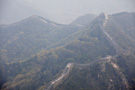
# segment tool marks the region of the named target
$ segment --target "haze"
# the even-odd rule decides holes
[[[73,20],[81,15],[89,13],[100,14],[98,13],[104,12],[109,14],[126,11],[131,12],[135,11],[135,4],[134,6],[135,1],[133,0],[1,0],[0,3],[0,23],[3,24],[8,23],[12,23],[28,17],[32,15],[39,15],[45,18],[47,18],[51,20],[59,23],[63,23],[66,24],[72,22]]]

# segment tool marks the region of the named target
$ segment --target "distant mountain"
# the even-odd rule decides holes
[[[0,28],[0,51],[2,59],[3,59],[6,61],[11,61],[23,60],[29,57],[34,54],[35,54],[39,51],[46,48],[51,45],[61,40],[78,31],[81,27],[79,27],[75,25],[63,25],[55,23],[49,20],[43,18],[39,16],[32,16],[19,22],[14,23],[9,25],[1,25]]]
[[[128,50],[133,50],[131,49],[135,48],[135,40],[134,35],[130,34],[133,33],[134,33],[135,25],[135,13],[130,13],[124,12],[126,13],[121,13],[110,16],[107,23],[105,27],[106,32],[109,33],[110,36],[114,38],[112,39],[119,45],[119,49]]]
[[[46,8],[47,9],[42,8],[38,8],[38,6],[37,6],[33,3],[29,2],[31,1],[25,0],[2,0],[0,1],[1,5],[0,12],[1,12],[0,17],[0,25],[7,24],[15,23],[16,22],[31,16],[34,15],[38,15],[46,18],[52,21],[63,24],[68,24],[72,22],[74,20],[81,15],[81,14],[66,12],[55,11],[51,11]]]
[[[126,90],[130,89],[134,89],[134,82],[135,84],[134,77],[135,79],[134,72],[134,67],[135,63],[134,58],[135,44],[134,37],[127,33],[127,29],[123,28],[122,23],[117,21],[121,21],[126,24],[125,27],[131,26],[130,30],[133,34],[134,30],[134,17],[135,17],[133,13],[121,13],[112,15],[108,15],[102,12],[99,16],[93,18],[93,20],[90,20],[89,24],[85,24],[87,19],[84,18],[84,24],[82,21],[81,24],[87,26],[83,27],[73,24],[67,25],[66,26],[57,24],[38,17],[38,20],[30,22],[29,21],[32,17],[17,24],[21,24],[18,28],[26,26],[33,27],[28,34],[28,37],[32,32],[36,32],[32,37],[37,35],[41,37],[43,33],[46,35],[45,32],[47,33],[48,37],[43,38],[51,42],[50,35],[53,42],[45,48],[41,48],[42,50],[34,55],[28,59],[24,61],[20,62],[9,63],[5,65],[7,69],[3,71],[5,75],[5,81],[1,88],[4,90],[61,90],[91,90],[89,89],[96,90],[101,90],[110,89],[114,90],[119,89]],[[48,25],[44,28],[46,31],[42,32],[42,28],[35,29],[41,25],[41,24],[47,22],[45,25]],[[32,40],[39,45],[42,42],[35,41],[37,37],[36,37]],[[6,31],[5,26],[1,26],[2,32]],[[71,30],[69,34],[65,34],[65,32],[68,33],[68,30]],[[128,16],[129,21],[125,20]],[[63,33],[67,36],[62,37]],[[31,22],[35,24],[31,26]],[[60,36],[63,38],[55,38]],[[12,33],[7,36],[12,36]],[[6,38],[1,34],[0,36]],[[32,42],[31,48],[34,44]],[[49,32],[46,28],[49,28]],[[27,46],[27,43],[23,44]],[[4,41],[3,39],[3,43],[5,43]],[[19,43],[23,41],[21,40]],[[30,47],[26,48],[29,49]],[[28,39],[23,39],[26,40]],[[28,51],[30,50],[25,50]],[[4,58],[4,53],[3,56]]]
[[[55,44],[49,47],[50,48],[60,46],[70,42],[80,37],[81,37],[82,33],[83,35],[84,30],[82,29],[86,29],[88,26],[89,28],[89,26],[93,19],[94,20],[96,16],[97,15],[91,14],[87,14],[79,17],[70,24],[68,25],[74,25],[82,28],[77,32],[72,34],[66,38],[59,42],[58,42]]]
[[[27,17],[31,16],[32,15],[36,15],[38,14],[36,13],[41,14],[41,12],[35,8],[29,3],[24,0],[11,0],[13,1],[9,0],[3,0],[5,1],[1,1],[1,5],[0,12],[1,12],[0,19],[0,24],[10,24],[21,20],[26,18]],[[48,18],[47,12],[45,17]]]
[[[87,14],[82,16],[81,16],[72,22],[71,24],[81,26],[86,26],[90,24],[92,20],[94,20],[95,17],[96,19],[96,15],[92,14]]]
[[[135,39],[135,35],[133,35],[135,32],[134,30],[135,26],[135,14],[133,11],[132,13],[122,12],[123,13],[114,14],[113,13],[112,18],[116,24],[117,25],[122,29],[125,33],[126,34],[132,38]],[[126,21],[126,25],[125,23]]]

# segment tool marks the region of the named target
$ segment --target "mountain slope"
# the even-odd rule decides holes
[[[135,59],[134,55],[130,54],[132,55],[126,55],[128,56],[122,55],[118,55],[117,57],[108,59],[100,60],[84,67],[83,65],[83,67],[79,65],[74,65],[74,66],[68,77],[60,84],[56,87],[49,89],[52,90],[116,90],[120,89],[125,90],[133,90],[135,88],[134,85],[135,81],[134,80],[135,76],[134,78],[135,73],[133,72],[135,67]],[[129,70],[128,72],[126,71]]]
[[[43,90],[49,87],[50,90],[50,86],[50,83],[52,88],[51,89],[64,90],[69,89],[67,90],[90,89],[100,90],[105,89],[116,89],[120,88],[123,89],[127,89],[131,88],[127,85],[129,84],[133,87],[134,86],[130,84],[129,80],[133,81],[133,85],[134,83],[134,79],[129,78],[131,77],[125,75],[125,71],[118,70],[121,69],[126,69],[122,65],[127,63],[123,63],[120,67],[119,59],[117,59],[119,52],[123,53],[123,51],[127,51],[131,49],[128,48],[134,49],[134,40],[127,34],[121,32],[125,32],[124,31],[118,27],[111,17],[113,16],[111,15],[107,15],[103,13],[97,17],[86,27],[80,31],[71,35],[77,35],[77,37],[72,36],[67,38],[68,41],[64,44],[61,45],[63,46],[58,46],[48,50],[43,50],[38,53],[27,60],[26,61],[13,63],[7,65],[6,71],[6,82],[3,84],[2,89],[5,90],[11,90],[9,89],[18,90]],[[131,60],[131,61],[133,65],[131,65],[132,71],[134,68],[134,56]],[[127,38],[126,42],[128,43],[124,44],[124,39],[120,37],[125,37]],[[124,52],[124,55],[129,55],[130,51],[128,52]],[[133,75],[132,77],[134,78],[134,72],[133,74],[131,70],[130,74]],[[81,81],[88,83],[85,86],[83,82]],[[73,65],[73,68],[69,69],[69,67]],[[131,68],[127,68],[128,71]],[[126,62],[129,57],[125,60]],[[72,38],[74,40],[69,40]],[[88,85],[91,84],[91,87]],[[126,48],[123,47],[125,46]],[[112,56],[107,56],[110,55]],[[76,63],[75,67],[74,66]]]
[[[104,57],[109,54],[109,55],[113,55],[115,54],[115,50],[113,46],[108,40],[107,38],[102,31],[99,25],[97,24],[91,25],[85,29],[81,33],[78,38],[76,38],[72,41],[62,46],[49,50],[43,50],[28,60],[24,62],[16,63],[8,65],[8,68],[6,68],[10,71],[7,74],[8,79],[9,77],[11,78],[6,80],[10,82],[4,84],[3,87],[4,88],[5,86],[5,90],[11,89],[11,88],[16,90],[17,89],[23,90],[27,88],[31,88],[31,86],[33,90],[35,90],[39,88],[46,87],[47,82],[48,83],[55,78],[58,73],[64,68],[66,64],[70,62],[83,63],[87,63],[99,58]],[[23,80],[27,78],[28,82],[27,80],[24,84]]]
[[[81,16],[75,20],[71,23],[72,25],[85,26],[89,25],[90,24],[92,20],[94,20],[95,17],[96,19],[96,15],[92,14],[88,14]]]
[[[128,34],[135,31],[134,30],[135,26],[134,28],[135,22],[134,23],[135,14],[133,13],[120,13],[117,15],[118,14],[110,16],[105,27],[106,32],[110,34],[111,37],[113,37],[113,40],[119,45],[119,49],[124,50],[130,50],[134,48],[135,48],[135,38],[133,38],[133,35]],[[133,29],[130,29],[131,28]]]
[[[118,14],[114,14],[113,13],[112,18],[117,25],[121,27],[120,28],[124,31],[122,32],[126,32],[124,33],[128,35],[132,38],[135,39],[135,36],[133,35],[135,31],[134,32],[135,26],[135,13],[133,12],[131,13],[123,12]],[[124,23],[125,21],[126,23],[127,24]]]
[[[112,16],[108,16],[103,13],[93,22],[95,23],[99,22],[98,23],[102,31],[108,38],[108,39],[110,42],[114,47],[117,53],[115,57],[111,57],[109,56],[106,58],[101,59],[96,62],[95,62],[88,64],[77,65],[73,65],[72,71],[70,71],[68,76],[58,84],[58,82],[55,83],[58,85],[53,85],[47,90],[107,90],[105,89],[114,90],[120,89],[125,90],[130,90],[128,89],[134,90],[134,82],[135,84],[134,77],[134,67],[135,61],[134,54],[130,54],[130,50],[132,52],[135,48],[134,38],[128,36],[128,33],[126,34],[124,29],[121,28],[121,23],[118,23],[117,21],[114,22],[115,19],[111,19],[116,17]],[[130,19],[130,20],[132,24],[129,24],[130,23],[125,21],[125,22],[124,21],[124,16],[122,19],[124,23],[131,25],[129,26],[134,28],[134,21]],[[135,17],[135,16],[131,16],[135,14],[130,13],[129,16],[129,18]],[[124,53],[123,55],[119,55],[119,53]],[[127,15],[124,15],[126,20]],[[121,17],[121,13],[120,12],[119,17]],[[116,18],[120,20],[121,18]],[[126,14],[128,14],[127,13],[123,13]],[[132,29],[131,33],[133,31]],[[130,70],[129,71],[129,72],[126,71]]]
[[[6,61],[10,62],[19,60],[23,60],[29,57],[34,54],[35,54],[41,50],[46,48],[51,45],[65,38],[71,34],[72,34],[78,31],[81,27],[80,27],[73,25],[64,25],[58,24],[43,18],[38,16],[33,16],[13,24],[2,26],[0,26],[0,42],[1,40],[0,47],[0,51],[2,59],[3,59]]]

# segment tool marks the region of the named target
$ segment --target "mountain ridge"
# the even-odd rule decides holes
[[[106,14],[101,14],[96,18],[94,18],[90,24],[81,30],[81,28],[78,33],[78,31],[72,34],[74,36],[70,37],[67,37],[68,40],[62,44],[57,46],[53,48],[51,48],[47,50],[43,50],[38,53],[30,58],[30,59],[23,62],[18,62],[9,64],[7,67],[8,72],[6,73],[7,75],[7,80],[8,82],[3,85],[3,89],[7,90],[10,89],[18,90],[18,89],[22,90],[26,89],[39,90],[44,90],[46,87],[48,90],[49,84],[53,83],[55,88],[51,86],[53,89],[51,90],[75,90],[82,89],[90,90],[88,89],[97,90],[104,90],[107,88],[114,90],[119,89],[129,89],[128,82],[133,88],[134,80],[134,72],[132,72],[134,69],[134,55],[132,55],[132,50],[131,52],[129,48],[134,49],[134,43],[132,42],[134,39],[133,37],[129,38],[129,34],[123,34],[122,32],[126,33],[126,31],[122,29],[120,29],[121,25],[119,22],[116,26],[116,21],[112,17],[110,14],[106,20],[105,15]],[[73,64],[73,68],[69,69],[71,64],[72,67],[72,63],[76,64],[77,69],[76,67],[75,69]],[[126,37],[126,41],[124,42],[123,42],[125,39],[120,37]],[[69,72],[65,74],[63,73],[67,71],[69,70]],[[129,68],[124,68],[124,64],[125,65]],[[127,76],[132,75],[132,78],[131,78]],[[93,62],[97,62],[92,64],[88,64]],[[125,72],[129,70],[129,74]],[[124,50],[125,51],[127,52],[123,54]],[[86,82],[86,85],[84,85],[84,82]],[[122,54],[118,52],[122,52],[123,56]],[[129,62],[127,61],[129,58]],[[134,27],[133,25],[130,26]],[[68,29],[65,30],[69,30],[69,27]],[[128,42],[125,44],[123,43]],[[132,20],[131,21],[133,24]],[[118,50],[116,49],[119,48]]]
[[[75,32],[77,32],[80,27],[73,25],[66,25],[58,24],[49,20],[43,18],[39,16],[31,16],[19,22],[14,23],[9,25],[5,25],[0,27],[0,38],[1,36],[0,42],[1,40],[0,48],[6,50],[8,49],[9,50],[7,54],[8,54],[7,56],[13,56],[17,57],[14,55],[10,55],[13,54],[9,52],[12,50],[18,52],[21,54],[22,53],[22,56],[17,56],[20,57],[24,57],[26,58],[22,52],[22,50],[20,52],[20,48],[24,48],[23,51],[29,55],[27,56],[31,55],[32,52],[36,52],[35,54],[39,51],[44,48],[44,49],[50,45],[55,43]],[[33,50],[26,51],[26,47],[22,41],[30,48]],[[12,44],[12,48],[11,48],[8,46]],[[40,43],[40,46],[38,46],[39,44],[37,43]],[[20,46],[17,45],[20,44]],[[18,50],[15,49],[18,48]],[[3,52],[2,49],[1,52]],[[29,52],[29,51],[33,51],[31,52]],[[13,59],[11,57],[9,58]],[[22,58],[20,59],[25,59],[23,58]],[[17,54],[16,52],[15,54]],[[18,57],[17,59],[19,59]],[[63,34],[64,33],[66,34]],[[28,44],[30,45],[27,45]],[[36,48],[38,49],[35,49]]]
[[[99,17],[103,17],[103,21],[100,22],[104,22],[102,23],[104,24],[100,23],[100,26],[102,29],[104,34],[109,38],[116,50],[116,54],[115,57],[118,56],[119,53],[118,46],[117,47],[115,41],[113,41],[113,40],[109,35],[107,32],[106,33],[104,29],[103,28],[106,26],[107,22],[108,18],[109,20],[108,16],[103,13],[99,15]],[[129,90],[129,86],[128,82],[126,78],[122,72],[118,72],[121,77],[123,81],[123,85],[125,82],[125,87],[122,89],[126,90]],[[61,81],[60,80],[61,84],[58,84],[56,81],[56,85],[58,85],[56,86],[52,84],[51,88],[47,89],[44,90],[64,90],[59,88],[60,89],[57,89],[59,85],[60,86],[64,84],[61,83],[65,81]],[[111,60],[111,56],[106,57],[107,61],[108,59],[109,61],[106,62],[109,62],[111,63],[114,68],[118,70],[119,65],[118,67],[115,63],[111,62],[110,61]],[[82,64],[81,63],[79,67],[78,65],[78,68],[82,68],[80,66],[84,66],[86,65],[85,63],[84,65]],[[87,64],[89,67],[90,64]],[[74,64],[73,67],[74,68],[75,68]],[[67,88],[63,89],[65,90]],[[105,59],[105,63],[106,61]],[[102,24],[102,25],[101,26],[101,24]]]

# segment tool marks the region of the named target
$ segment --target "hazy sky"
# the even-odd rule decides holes
[[[82,14],[83,13],[91,13],[89,12],[96,13],[104,12],[109,13],[113,13],[123,11],[135,11],[135,0],[25,0],[25,1],[30,3],[37,8],[48,11],[54,11],[59,12],[57,11],[64,12],[80,13]]]
[[[21,20],[23,18],[25,18],[34,14],[39,15],[54,21],[60,23],[69,23],[74,19],[81,15],[89,13],[100,14],[98,13],[104,12],[108,14],[117,13],[117,12],[130,11],[128,12],[134,11],[135,13],[135,0],[0,0],[0,23],[7,22],[5,23],[9,22],[10,23]]]

